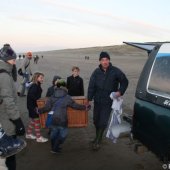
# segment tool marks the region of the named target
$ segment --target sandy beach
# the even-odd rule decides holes
[[[93,139],[95,131],[92,120],[92,114],[93,108],[89,112],[89,120],[87,128],[70,128],[68,137],[65,143],[64,142],[62,153],[54,155],[50,153],[50,142],[44,143],[35,143],[37,141],[27,140],[27,147],[17,155],[17,169],[20,170],[93,170],[144,170],[162,170],[162,164],[156,156],[149,151],[142,154],[136,154],[134,151],[134,145],[130,143],[129,137],[121,137],[115,145],[108,139],[104,138],[103,143],[103,147],[97,152],[90,150],[89,141]],[[96,47],[92,48],[60,50],[56,51],[41,52],[33,53],[39,55],[40,59],[38,64],[34,64],[32,59],[31,64],[33,72],[38,71],[43,72],[45,76],[44,84],[42,85],[43,91],[42,97],[44,97],[48,88],[51,84],[54,75],[58,75],[65,79],[70,75],[72,66],[78,66],[80,69],[80,75],[84,81],[85,93],[86,95],[90,76],[93,71],[99,64],[98,58],[101,51],[107,51],[110,55],[112,64],[118,67],[126,74],[129,81],[129,86],[123,98],[124,100],[124,113],[133,114],[133,106],[135,98],[135,91],[138,79],[141,71],[147,58],[147,54],[143,51],[135,48],[124,45],[120,46]],[[28,113],[26,107],[26,97],[18,98],[19,107],[26,127],[28,123]],[[48,138],[47,129],[42,129],[42,134]],[[89,56],[90,60],[85,60],[85,56]],[[17,66],[19,66],[21,60],[17,60]],[[19,84],[20,79],[19,77],[18,82]],[[43,54],[43,60],[41,57]]]

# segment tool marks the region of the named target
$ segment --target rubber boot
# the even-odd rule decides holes
[[[93,150],[98,151],[100,148],[103,135],[104,131],[104,130],[105,129],[101,128],[99,129],[98,129],[95,141],[93,144]]]
[[[96,142],[98,134],[98,130],[99,131],[97,127],[96,128],[96,135],[94,139],[89,142],[90,145],[92,145]]]

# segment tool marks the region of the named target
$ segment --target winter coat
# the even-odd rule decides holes
[[[30,65],[30,59],[27,57],[25,57],[21,66],[21,68],[23,73],[28,73],[26,74],[32,75],[32,73]]]
[[[88,99],[90,102],[93,98],[95,102],[104,104],[108,103],[112,104],[112,100],[110,98],[110,93],[113,92],[119,91],[121,94],[122,95],[124,94],[128,86],[128,80],[125,75],[119,68],[112,66],[111,62],[106,72],[102,69],[101,65],[92,73],[89,84],[88,91]]]
[[[93,72],[91,77],[90,80],[88,90],[88,99],[90,102],[93,98],[94,100],[93,119],[94,124],[96,128],[106,128],[107,126],[111,111],[112,100],[110,98],[110,93],[118,91],[123,95],[126,90],[128,85],[128,81],[124,73],[119,69],[115,67],[110,63],[110,64],[106,72],[102,69],[101,65]]]
[[[9,119],[15,120],[19,118],[20,118],[20,113],[17,104],[17,94],[14,82],[12,76],[12,70],[13,66],[1,60],[0,61],[0,69],[3,69],[7,71],[8,73],[5,72],[1,73],[0,74],[0,97],[2,100],[2,104],[0,104],[0,123],[1,123],[3,128],[7,134],[8,135],[15,135],[15,127],[14,125]]]
[[[54,90],[55,86],[54,85],[50,87],[49,87],[46,94],[46,97],[50,97],[54,94]]]
[[[74,77],[73,75],[67,78],[67,84],[68,94],[71,96],[84,96],[84,90],[83,79],[79,76]]]
[[[37,100],[41,98],[42,90],[41,85],[42,84],[38,83],[39,84],[33,83],[29,88],[27,96],[27,108],[29,112],[29,117],[32,118],[38,118],[39,116],[36,111],[37,106],[38,108],[37,101]]]
[[[56,88],[54,93],[48,100],[44,108],[40,108],[39,110],[40,114],[46,112],[48,112],[52,110],[54,111],[53,118],[52,117],[53,121],[52,122],[53,126],[61,126],[66,127],[68,123],[67,112],[67,107],[69,106],[75,109],[81,110],[85,110],[87,108],[83,105],[82,105],[75,103],[75,101],[68,95],[66,90],[61,88]],[[56,104],[58,101],[56,109],[54,109]]]

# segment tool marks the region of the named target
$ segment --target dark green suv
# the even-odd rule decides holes
[[[148,58],[139,79],[137,87],[135,96],[136,98],[134,106],[133,123],[132,127],[132,131],[134,138],[138,139],[152,151],[157,155],[162,158],[166,158],[170,159],[170,43],[165,42],[163,43],[131,43],[125,42],[126,44],[140,48],[146,50],[148,53]]]

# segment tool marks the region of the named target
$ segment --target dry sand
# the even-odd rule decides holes
[[[97,152],[91,151],[89,147],[89,141],[93,139],[94,135],[94,129],[92,121],[92,109],[89,113],[89,123],[87,128],[69,128],[69,135],[63,146],[63,150],[61,154],[54,155],[50,153],[50,142],[41,144],[34,141],[27,140],[28,145],[26,149],[17,155],[17,170],[38,170],[36,169],[45,170],[109,170],[113,169],[118,170],[143,170],[141,169],[150,170],[161,170],[162,163],[151,152],[147,152],[141,155],[136,154],[134,151],[134,145],[129,145],[129,137],[120,138],[116,144],[113,144],[112,142],[105,138],[103,142],[103,147]],[[147,54],[143,51],[135,48],[123,45],[124,46],[116,46],[102,47],[79,49],[73,49],[44,52],[38,52],[39,56],[43,55],[44,59],[40,58],[38,65],[33,64],[33,60],[31,63],[33,71],[42,71],[45,75],[45,80],[43,86],[43,93],[42,97],[45,96],[46,90],[51,84],[52,79],[55,74],[60,75],[63,79],[72,74],[71,73],[71,68],[76,65],[80,67],[80,75],[84,80],[85,92],[86,94],[90,76],[93,71],[99,65],[98,58],[99,54],[102,50],[107,51],[110,53],[112,64],[118,67],[125,72],[129,80],[129,86],[124,96],[124,113],[132,114],[136,86],[140,73],[147,58]],[[18,98],[23,120],[26,125],[28,124],[28,113],[26,107],[26,98],[22,97],[23,98]],[[48,137],[47,130],[42,130],[43,135]],[[89,56],[91,60],[85,60],[84,56]],[[18,61],[18,66],[21,61]]]

